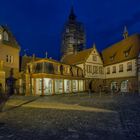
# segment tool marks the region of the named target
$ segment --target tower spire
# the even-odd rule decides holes
[[[128,31],[126,26],[125,25],[123,35],[123,36],[125,40],[128,36]]]
[[[74,8],[75,7],[71,6],[71,12],[70,10],[69,20],[75,20],[76,18],[76,16],[74,12]]]

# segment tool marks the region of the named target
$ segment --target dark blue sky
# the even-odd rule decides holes
[[[25,49],[29,49],[28,53],[30,54],[34,53],[38,56],[43,57],[46,51],[48,52],[48,56],[58,60],[60,55],[61,39],[61,35],[63,28],[63,26],[67,19],[70,11],[71,5],[73,5],[76,16],[77,14],[77,19],[83,23],[85,27],[86,32],[87,44],[87,48],[91,47],[95,41],[97,47],[99,51],[111,44],[116,42],[122,39],[122,34],[124,25],[128,26],[129,34],[140,33],[140,0],[72,0],[12,0],[0,0],[0,24],[4,25],[7,24],[13,33],[21,47],[21,53]]]

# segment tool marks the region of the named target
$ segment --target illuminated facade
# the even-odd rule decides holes
[[[138,76],[139,72],[138,71],[139,67],[138,63],[139,59],[140,47],[140,36],[139,34],[135,34],[131,36],[128,36],[128,32],[125,26],[124,35],[123,33],[124,38],[123,40],[103,50],[102,53],[104,64],[105,78],[106,86],[110,89],[112,89],[112,87],[115,87],[116,93],[117,91],[124,92],[138,92]]]
[[[75,65],[79,67],[83,70],[84,76],[86,79],[86,90],[88,90],[88,86],[91,81],[92,83],[93,90],[98,91],[98,86],[101,84],[103,84],[104,75],[104,71],[103,62],[99,53],[96,48],[95,43],[92,48],[81,51],[76,54],[73,54],[67,55],[63,58],[63,62],[68,64]]]
[[[114,88],[115,88],[115,92],[137,92],[140,84],[140,71],[139,73],[140,65],[139,55],[140,53],[140,35],[136,34],[131,36],[128,36],[128,32],[126,28],[127,27],[125,27],[123,35],[124,39],[121,41],[107,48],[102,51],[101,56],[98,52],[94,44],[93,48],[92,48],[81,51],[76,54],[72,54],[68,55],[65,56],[62,61],[69,64],[73,64],[82,68],[84,75],[86,79],[86,89],[88,89],[88,85],[92,80],[92,89],[95,91],[99,91],[100,84],[103,88],[103,90],[106,89],[110,91]]]
[[[37,61],[33,61],[27,64],[26,72],[25,75],[26,91],[26,95],[49,95],[67,93],[77,92],[81,92],[85,91],[85,82],[82,69],[76,66],[72,66],[67,64],[61,63],[57,61],[50,59],[45,58],[47,59],[42,59]]]
[[[12,67],[13,71],[14,69],[14,74],[15,78],[18,78],[19,74],[19,56],[20,48],[12,33],[11,33],[7,27],[8,26],[0,26],[0,82],[3,86],[4,90],[5,88],[5,80],[9,75],[9,73]]]
[[[0,26],[0,83],[5,89],[5,79],[9,76],[9,72],[12,67],[14,70],[14,76],[18,79],[19,87],[19,93],[24,93],[27,95],[49,95],[67,93],[78,92],[82,92],[88,90],[90,84],[92,81],[92,90],[98,92],[100,89],[100,85],[110,91],[114,88],[116,92],[135,92],[140,91],[140,34],[135,34],[129,37],[126,27],[125,27],[123,35],[124,39],[121,41],[103,50],[101,55],[94,44],[92,48],[82,50],[78,49],[76,53],[66,53],[61,60],[61,62],[56,61],[52,59],[44,58],[36,58],[34,54],[32,57],[26,55],[22,57],[21,63],[19,68],[19,53],[20,49],[18,45],[11,32],[5,26]],[[70,17],[74,16],[73,11]],[[18,73],[20,68],[20,74]],[[69,48],[67,51],[69,52]]]

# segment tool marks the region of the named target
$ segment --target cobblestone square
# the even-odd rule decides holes
[[[39,97],[34,97],[14,96],[10,98],[3,109],[3,112],[0,113],[0,140],[48,140],[103,140],[136,140],[140,139],[140,97],[137,95],[116,95],[112,97],[109,95],[103,95],[100,98],[99,95],[95,94],[89,97],[87,94],[73,94],[65,95]]]

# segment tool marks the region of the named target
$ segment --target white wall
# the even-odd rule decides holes
[[[94,46],[93,50],[90,55],[87,59],[86,63],[85,64],[85,70],[86,76],[84,77],[89,78],[94,78],[103,79],[104,77],[104,72],[103,63],[101,58],[96,48]],[[92,69],[92,72],[88,72],[87,69],[87,65],[91,65]],[[96,66],[98,70],[98,73],[94,73],[93,68],[93,66]],[[99,67],[102,67],[103,71],[103,73],[101,73],[103,74],[99,73]],[[93,55],[95,55],[97,58],[98,59],[94,61],[93,59]]]
[[[131,60],[127,61],[124,62],[111,65],[105,67],[105,77],[106,79],[111,78],[120,78],[123,77],[121,78],[126,77],[136,76],[136,71],[137,73],[136,68],[137,68],[136,65],[136,59]],[[127,71],[127,64],[128,62],[132,62],[132,71]],[[123,72],[119,72],[119,65],[122,64],[123,64]],[[116,66],[116,73],[112,73],[112,70],[113,66]],[[107,74],[107,68],[110,67],[110,74]]]

